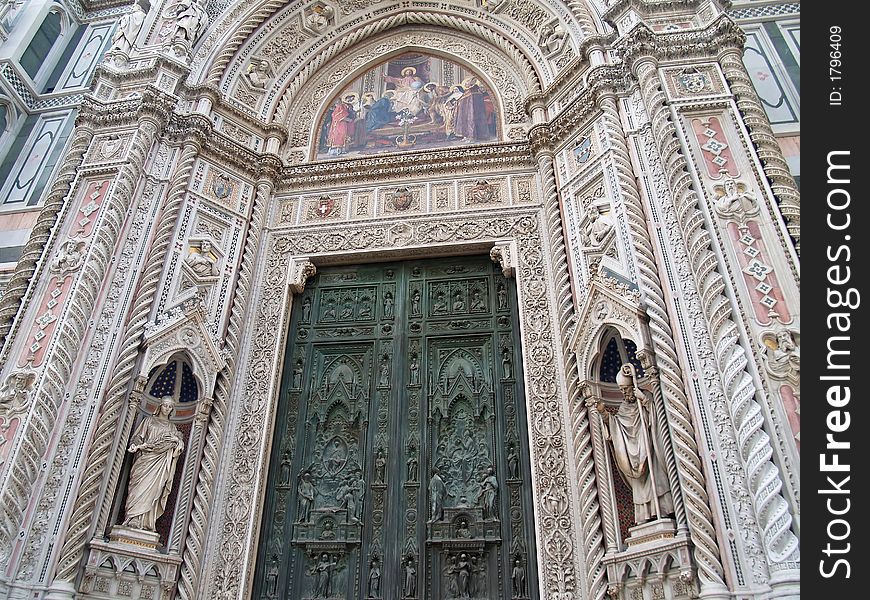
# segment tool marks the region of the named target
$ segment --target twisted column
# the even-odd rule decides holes
[[[764,172],[770,183],[773,193],[779,200],[779,209],[786,223],[786,227],[794,242],[796,250],[800,254],[800,194],[783,155],[782,150],[774,135],[765,111],[742,61],[742,49],[730,48],[718,57],[725,76],[736,99],[737,106],[741,114],[762,165]]]
[[[235,288],[226,335],[227,367],[218,375],[212,408],[203,450],[180,572],[178,595],[181,600],[192,600],[196,598],[204,552],[203,548],[218,469],[219,453],[223,438],[232,381],[241,344],[241,329],[249,299],[254,267],[259,248],[265,207],[271,197],[274,179],[278,173],[276,169],[263,174],[258,181],[240,267]]]
[[[0,495],[0,548],[11,549],[12,541],[17,533],[27,504],[30,500],[59,410],[59,405],[65,396],[65,391],[71,379],[73,365],[78,357],[82,342],[107,273],[149,151],[160,125],[159,120],[147,114],[140,116],[139,128],[133,137],[127,161],[121,167],[101,215],[78,280],[71,289],[66,316],[59,324],[51,354],[47,356],[39,388],[35,394],[29,419],[22,433],[22,441],[15,457],[11,457],[9,475]],[[3,555],[0,559],[4,566],[8,555]]]
[[[778,469],[772,460],[773,452],[770,439],[763,427],[763,416],[756,395],[764,392],[756,389],[748,367],[747,351],[740,345],[738,327],[733,317],[733,308],[725,294],[726,284],[718,269],[718,260],[711,248],[712,241],[704,225],[704,218],[699,208],[699,199],[692,187],[692,180],[686,159],[682,154],[676,128],[671,119],[665,96],[661,89],[655,62],[647,57],[637,62],[635,68],[660,154],[663,158],[670,191],[700,298],[700,302],[723,387],[723,392],[734,433],[737,451],[745,471],[745,482],[752,497],[755,516],[763,533],[763,543],[771,572],[792,569],[799,563],[798,540],[791,531],[791,517],[786,500],[782,495],[782,480]]]
[[[112,378],[109,383],[86,462],[88,467],[78,493],[57,566],[56,580],[74,582],[86,543],[97,529],[105,527],[111,505],[105,492],[115,487],[125,454],[119,451],[110,456],[111,449],[123,445],[129,434],[136,414],[135,410],[128,410],[125,401],[139,354],[139,349],[164,267],[167,252],[173,241],[178,218],[196,158],[200,150],[200,140],[188,139],[184,145],[162,208],[157,218],[159,224],[140,279],[122,339]],[[95,508],[101,497],[103,501],[95,518]]]
[[[575,446],[584,449],[591,446],[596,479],[602,483],[598,488],[600,503],[606,508],[602,512],[604,516],[603,522],[606,548],[607,552],[613,552],[617,551],[616,541],[617,537],[615,502],[611,493],[610,478],[610,474],[606,468],[609,464],[602,430],[600,417],[587,418],[589,426],[585,438],[591,436],[591,444],[585,440],[578,440],[575,434],[575,444],[586,442],[585,446]],[[591,414],[601,400],[598,396],[594,394],[591,386],[587,384],[581,385],[587,415]]]
[[[610,133],[611,151],[617,166],[617,172],[640,279],[645,296],[649,325],[670,432],[681,482],[680,491],[684,498],[690,534],[694,546],[702,595],[727,594],[721,561],[693,425],[688,399],[683,389],[683,376],[680,368],[654,253],[647,226],[645,213],[633,173],[633,167],[619,116],[617,104],[613,97],[602,97],[600,105],[607,129]]]
[[[12,338],[9,334],[12,329],[15,317],[20,307],[24,306],[33,292],[28,290],[39,261],[48,248],[52,232],[64,208],[70,204],[66,202],[76,176],[90,142],[93,138],[93,130],[89,124],[81,123],[74,130],[73,139],[64,157],[57,175],[53,181],[42,208],[12,275],[0,300],[0,364],[6,362],[12,345],[4,343]]]
[[[537,163],[544,194],[544,208],[547,236],[553,256],[553,277],[557,298],[558,321],[568,396],[568,403],[573,413],[574,441],[577,476],[580,486],[579,495],[586,573],[587,578],[586,585],[590,599],[603,600],[606,590],[606,571],[603,565],[605,551],[598,494],[599,490],[595,473],[588,410],[580,398],[581,394],[576,356],[568,346],[575,320],[561,210],[554,167],[553,153],[548,148],[537,151]]]

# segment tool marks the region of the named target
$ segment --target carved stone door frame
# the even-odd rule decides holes
[[[251,595],[276,411],[293,296],[301,291],[316,265],[350,264],[477,253],[488,248],[506,272],[516,276],[531,468],[540,598],[572,597],[571,591],[583,586],[580,544],[581,518],[574,493],[579,488],[570,452],[571,442],[566,424],[571,423],[551,261],[544,209],[510,208],[483,212],[318,227],[316,233],[305,227],[274,228],[265,232],[246,320],[252,328],[242,348],[234,390],[224,424],[226,433],[203,573],[203,597],[245,598]]]

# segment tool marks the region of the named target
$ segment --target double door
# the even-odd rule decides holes
[[[529,456],[514,285],[487,256],[321,269],[294,303],[274,436],[253,597],[265,599],[405,599],[426,600],[535,598],[536,587]]]

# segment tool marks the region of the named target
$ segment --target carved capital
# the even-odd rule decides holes
[[[289,267],[288,284],[295,295],[301,294],[304,291],[307,280],[316,274],[316,266],[306,257],[297,257],[289,260]]]

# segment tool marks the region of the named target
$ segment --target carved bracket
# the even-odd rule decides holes
[[[288,284],[293,293],[298,295],[304,291],[307,280],[316,274],[316,266],[312,263],[308,257],[294,257],[289,260],[288,269]]]
[[[502,268],[503,275],[508,278],[513,277],[517,261],[516,243],[510,240],[505,242],[497,242],[490,252],[490,258],[495,262],[499,263]]]

